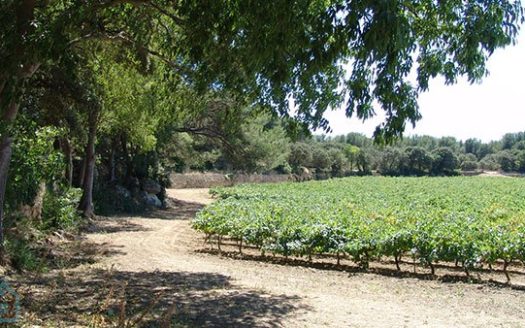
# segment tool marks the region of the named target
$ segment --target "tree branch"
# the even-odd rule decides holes
[[[243,149],[238,149],[238,147],[234,147],[234,145],[229,141],[225,135],[215,130],[208,127],[183,127],[174,129],[175,132],[182,133],[188,133],[196,135],[199,135],[211,138],[216,138],[220,140],[223,145],[224,145],[233,153],[237,152]]]
[[[172,68],[177,70],[182,73],[186,73],[190,72],[184,67],[171,60],[156,50],[151,49],[141,44],[127,36],[125,32],[120,32],[115,34],[103,33],[92,33],[84,35],[73,40],[69,42],[68,46],[73,46],[83,41],[91,39],[95,39],[103,41],[116,42],[121,42],[125,44],[133,46],[141,50],[146,52],[151,55],[156,57]]]
[[[181,18],[169,12],[165,9],[150,0],[111,0],[100,5],[99,7],[104,8],[116,6],[124,4],[130,4],[137,7],[146,6],[152,8],[156,10],[160,13],[172,19],[174,23],[180,25],[184,25],[185,21]]]

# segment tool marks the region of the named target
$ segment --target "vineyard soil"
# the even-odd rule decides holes
[[[406,327],[523,327],[525,323],[525,291],[490,283],[470,283],[462,281],[427,280],[423,272],[419,275],[389,276],[378,263],[372,263],[371,268],[378,268],[378,273],[364,273],[354,269],[347,272],[312,266],[302,262],[297,265],[281,265],[251,258],[241,260],[225,253],[221,256],[204,251],[208,246],[204,245],[202,235],[190,228],[190,220],[203,205],[212,202],[205,189],[168,190],[168,196],[176,199],[171,210],[156,213],[150,217],[112,218],[97,222],[98,228],[86,236],[88,241],[108,248],[107,256],[94,264],[87,264],[65,272],[63,280],[78,279],[78,272],[93,272],[113,266],[115,274],[128,281],[129,308],[133,306],[133,300],[144,296],[144,289],[163,292],[160,304],[178,304],[174,317],[175,327],[197,326],[218,327]],[[59,316],[60,312],[70,318],[83,293],[71,291],[60,296],[66,298],[64,307],[52,310],[47,316]],[[86,284],[99,280],[86,278]],[[226,248],[222,251],[235,251],[234,247]],[[523,283],[522,278],[516,278],[516,283]]]

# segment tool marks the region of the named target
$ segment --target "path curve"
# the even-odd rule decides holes
[[[229,282],[213,289],[213,295],[219,299],[225,295],[237,295],[228,311],[222,314],[222,319],[236,317],[236,322],[215,320],[201,321],[209,309],[194,309],[193,324],[207,326],[219,326],[304,327],[494,327],[525,327],[525,292],[503,288],[457,282],[448,283],[410,278],[389,277],[374,274],[331,271],[310,268],[241,260],[200,252],[204,247],[202,236],[190,228],[190,220],[200,208],[213,201],[206,189],[167,190],[169,197],[175,199],[172,210],[161,211],[149,217],[136,217],[104,220],[99,231],[87,235],[89,240],[96,243],[105,243],[120,251],[116,254],[103,260],[98,266],[114,265],[116,270],[131,272],[161,272],[174,275],[182,273],[219,275]],[[243,296],[258,294],[258,302]],[[221,311],[220,304],[216,311]]]

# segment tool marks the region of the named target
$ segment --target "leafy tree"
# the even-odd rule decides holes
[[[489,154],[480,160],[479,164],[482,169],[485,170],[495,171],[500,169],[500,167],[497,156],[494,154]]]
[[[443,137],[439,139],[438,143],[438,147],[445,147],[450,149],[451,151],[456,152],[458,151],[460,147],[460,143],[458,142],[456,138],[452,137]]]
[[[247,172],[268,172],[285,163],[289,156],[290,150],[290,144],[285,131],[279,122],[275,122],[267,115],[259,115],[249,119],[242,127],[243,137],[235,141],[233,152],[229,152],[230,157],[229,161],[233,164],[233,169],[241,169]]]
[[[24,125],[19,124],[21,136],[17,138],[17,142],[13,148],[13,167],[10,174],[8,187],[6,195],[9,208],[16,210],[18,206],[32,203],[37,193],[38,185],[43,182],[50,184],[62,182],[63,178],[64,161],[61,153],[53,147],[56,137],[60,134],[60,130],[52,127],[41,128],[37,128],[34,122],[25,122]]]
[[[455,172],[459,167],[459,160],[455,153],[448,147],[440,147],[432,152],[432,173],[438,175],[451,175],[455,174]]]
[[[476,161],[463,161],[460,166],[462,171],[473,171],[478,170],[479,166],[479,163]]]
[[[331,172],[332,176],[341,176],[345,170],[346,162],[345,158],[342,151],[340,149],[334,148],[330,148],[328,151],[328,155],[330,159],[331,165]]]
[[[364,135],[365,134],[357,133],[348,133],[345,137],[347,143],[354,146],[361,148],[369,146],[372,144],[372,140]]]
[[[487,154],[482,154],[481,152],[482,144],[481,140],[473,138],[470,138],[464,141],[464,152],[468,154],[473,154],[479,159],[485,156]]]
[[[312,152],[312,148],[309,144],[298,142],[291,145],[290,153],[288,159],[288,161],[292,168],[296,171],[301,167],[308,167],[312,165],[313,156]]]
[[[515,150],[517,150],[521,151],[525,150],[525,140],[522,140],[514,144],[512,148]]]
[[[513,148],[515,144],[525,140],[525,132],[520,132],[518,133],[508,133],[504,135],[501,141],[503,151],[504,150],[505,150]]]
[[[359,153],[357,154],[356,163],[357,168],[360,174],[370,174],[371,170],[372,170],[373,160],[373,156],[371,148],[362,148],[364,149],[360,149]]]
[[[521,173],[525,173],[525,150],[522,150],[516,153],[517,161],[517,171]]]
[[[407,160],[405,153],[399,148],[388,147],[382,152],[381,157],[379,163],[379,170],[381,174],[386,175],[395,176],[403,174],[403,168]]]
[[[347,159],[350,167],[350,171],[354,171],[354,167],[357,167],[358,158],[360,153],[360,148],[354,145],[351,144],[344,147],[344,152]]]
[[[312,165],[316,170],[319,173],[324,173],[329,171],[331,167],[332,162],[330,156],[327,151],[323,148],[319,146],[318,146],[313,149],[312,160]]]
[[[509,150],[504,150],[495,154],[498,163],[501,169],[502,170],[506,172],[511,172],[516,170],[518,166],[518,160],[515,154]]]
[[[433,159],[429,152],[423,148],[419,147],[409,147],[405,149],[407,161],[404,170],[408,175],[424,175],[430,172],[433,163]]]
[[[460,154],[459,158],[461,170],[466,171],[474,171],[478,169],[479,167],[478,161],[476,155],[473,153],[468,153],[466,154]]]

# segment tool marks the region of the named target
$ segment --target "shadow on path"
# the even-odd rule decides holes
[[[22,296],[22,307],[29,317],[36,317],[44,322],[59,323],[67,325],[86,325],[97,316],[109,321],[112,317],[117,320],[125,300],[125,316],[130,323],[145,314],[144,318],[136,325],[142,327],[158,327],[160,322],[169,322],[169,326],[242,327],[282,327],[282,320],[292,312],[307,308],[299,304],[301,299],[296,296],[273,295],[254,290],[248,290],[236,287],[231,284],[229,277],[220,274],[179,272],[136,272],[101,270],[92,270],[86,273],[51,274],[36,278],[17,279],[15,287]]]
[[[385,265],[394,266],[394,261],[372,262],[370,264],[379,264],[379,266],[371,267],[367,269],[360,268],[359,266],[347,264],[347,261],[336,265],[335,261],[329,263],[327,258],[317,259],[311,261],[298,258],[278,256],[259,255],[243,253],[241,254],[237,251],[219,251],[216,249],[200,249],[195,252],[200,253],[215,255],[243,261],[254,261],[279,265],[312,268],[321,270],[347,272],[352,275],[359,273],[368,273],[391,277],[402,278],[414,278],[422,280],[437,280],[446,283],[471,283],[501,288],[508,288],[521,291],[525,291],[525,285],[505,283],[491,279],[481,279],[477,273],[490,273],[489,270],[482,269],[472,270],[469,276],[466,276],[463,269],[459,267],[440,265],[435,267],[443,269],[442,274],[431,275],[428,270],[418,265],[417,272],[409,271],[413,267],[413,263],[402,261],[402,270],[388,267]],[[524,273],[520,271],[508,271],[522,276]],[[492,273],[504,274],[504,273],[493,271]]]

